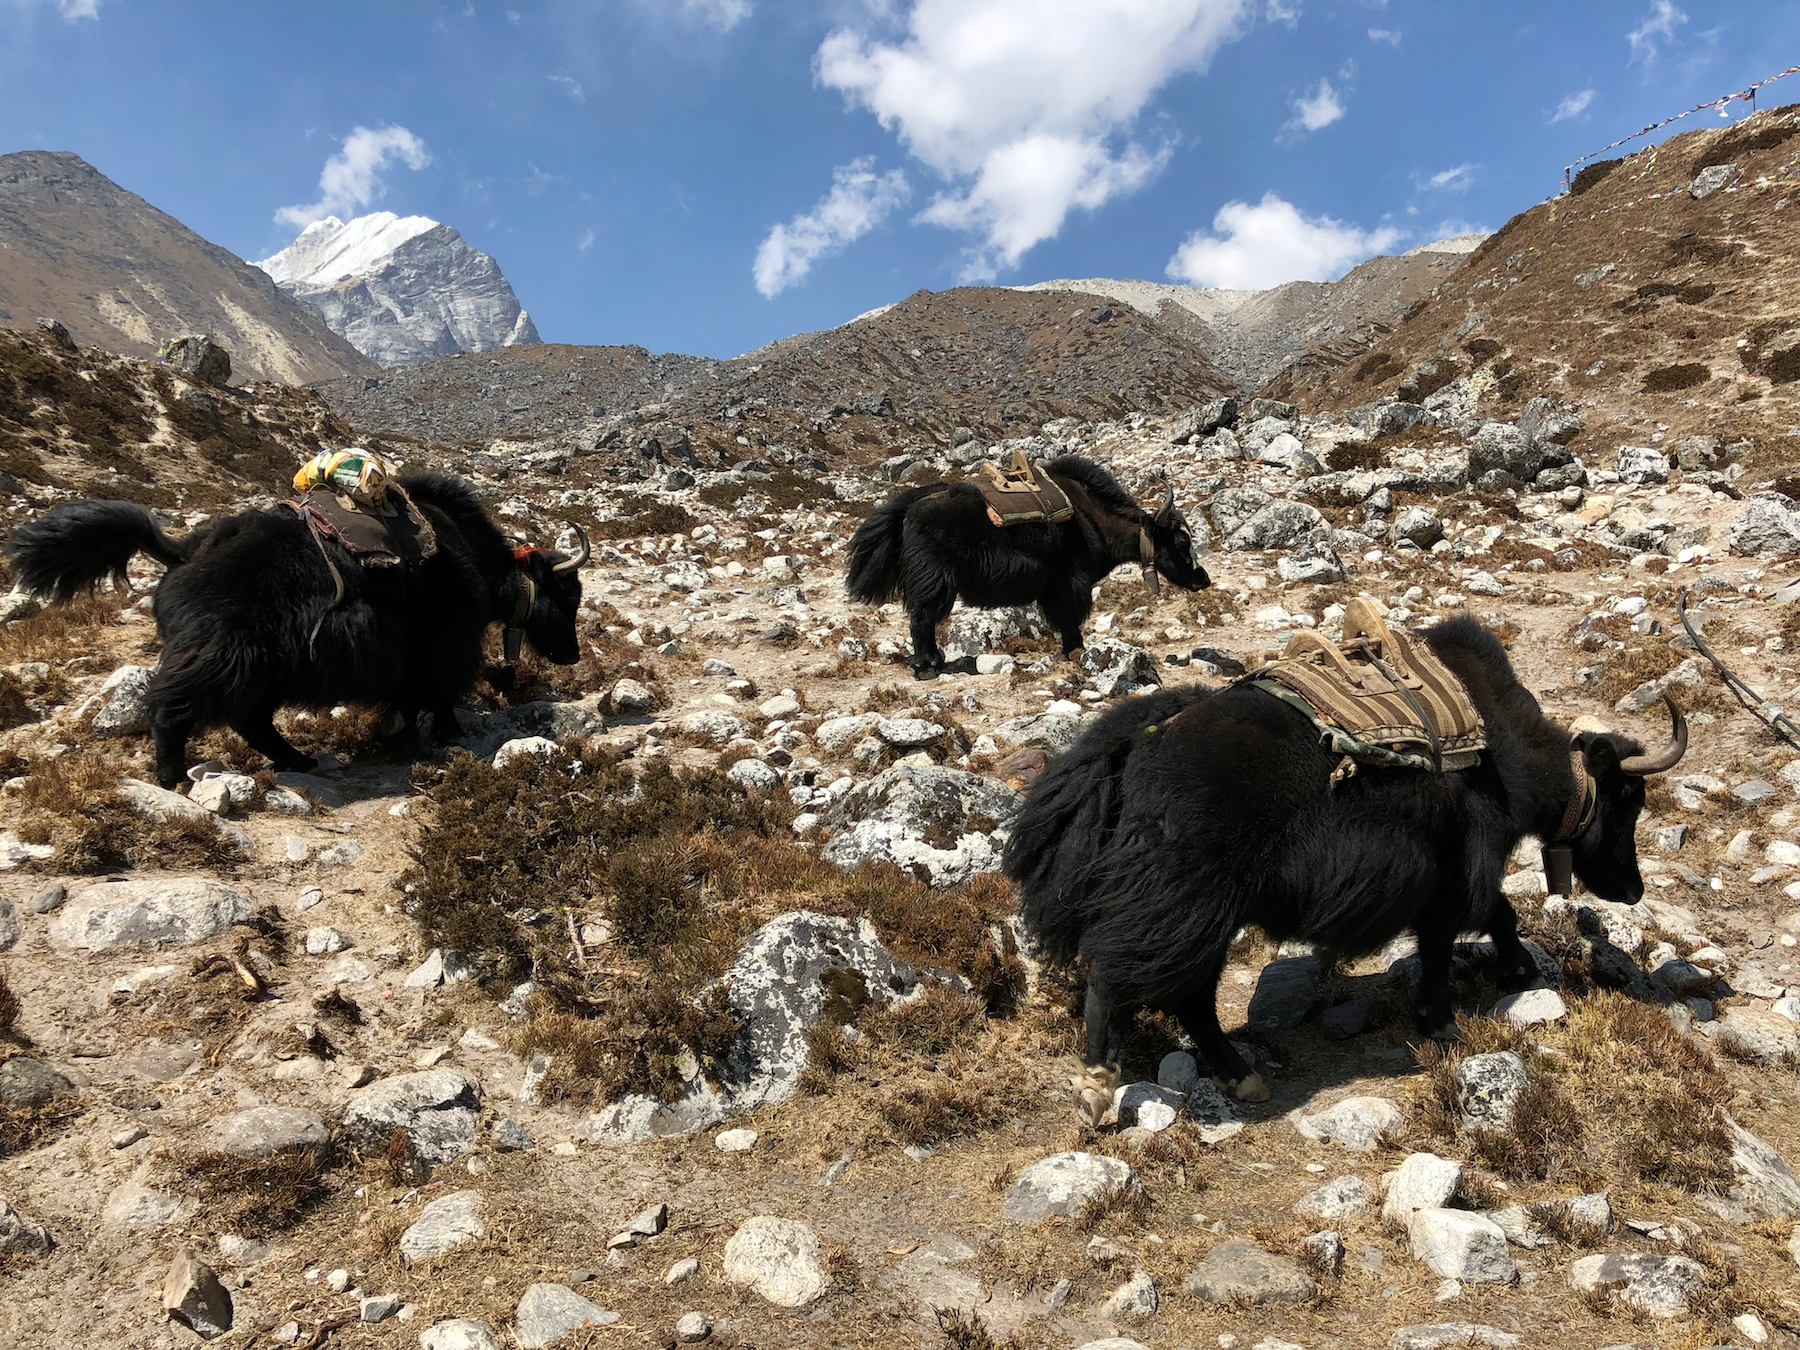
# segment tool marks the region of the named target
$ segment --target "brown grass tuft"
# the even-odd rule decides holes
[[[647,1092],[667,1098],[679,1095],[683,1087],[682,1062],[690,1051],[705,1073],[716,1074],[742,1026],[722,989],[716,987],[697,1000],[690,1000],[662,981],[646,980],[641,986],[610,999],[595,1017],[566,1012],[542,1012],[529,1021],[519,1037],[520,1056],[549,1055],[551,1063],[540,1090],[546,1100],[588,1104],[609,1101],[631,1092]]]
[[[899,1088],[881,1100],[878,1110],[892,1133],[902,1144],[933,1145],[964,1135],[978,1133],[999,1124],[1011,1117],[1012,1111],[993,1090],[968,1081],[936,1079]]]
[[[869,1008],[860,1019],[859,1026],[875,1043],[893,1046],[906,1052],[936,1058],[955,1048],[966,1046],[978,1039],[986,1021],[986,1006],[981,999],[960,993],[946,985],[931,983],[911,1002]]]
[[[218,830],[211,817],[153,822],[141,818],[119,799],[117,789],[126,767],[121,761],[100,753],[74,752],[35,764],[25,778],[20,798],[26,813],[17,833],[24,842],[53,845],[57,851],[54,863],[59,870],[83,874],[139,866],[179,869],[229,866],[243,860],[236,846]]]
[[[251,1160],[223,1152],[174,1153],[168,1160],[175,1171],[208,1207],[209,1218],[216,1231],[260,1237],[290,1229],[327,1194],[320,1157],[311,1150],[290,1150]]]
[[[3,971],[0,971],[0,1036],[12,1037],[21,1008],[21,1000],[11,988]]]
[[[997,1339],[976,1314],[953,1308],[934,1308],[934,1315],[939,1329],[949,1350],[1024,1350],[1016,1336],[1009,1335],[1004,1341]]]
[[[1105,1226],[1115,1231],[1133,1231],[1141,1229],[1148,1223],[1152,1204],[1147,1190],[1140,1185],[1127,1183],[1110,1187],[1087,1202],[1076,1219],[1076,1225],[1080,1231],[1090,1234]]]

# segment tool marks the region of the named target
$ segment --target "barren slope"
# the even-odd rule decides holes
[[[1309,355],[1269,390],[1315,410],[1345,410],[1393,393],[1429,359],[1441,362],[1433,384],[1474,370],[1508,407],[1540,395],[1583,404],[1593,426],[1609,423],[1619,438],[1642,441],[1655,431],[1765,440],[1784,437],[1800,419],[1800,166],[1800,112],[1793,107],[1760,113],[1733,128],[1688,133],[1621,161],[1589,167],[1572,193],[1529,209],[1489,239],[1394,332],[1372,343],[1348,341]],[[1695,196],[1696,179],[1713,165],[1724,186]]]
[[[194,332],[211,333],[232,352],[236,381],[268,380],[298,385],[376,369],[372,363],[329,329],[314,311],[280,291],[267,275],[200,237],[181,223],[116,185],[75,154],[29,151],[0,157],[0,328],[24,329],[43,317],[61,320],[78,341],[130,356],[152,356],[171,337]]]

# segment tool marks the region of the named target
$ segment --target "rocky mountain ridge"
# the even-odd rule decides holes
[[[1193,334],[1242,391],[1255,391],[1272,381],[1288,363],[1314,347],[1352,335],[1365,336],[1390,329],[1414,302],[1429,292],[1484,240],[1484,235],[1465,235],[1424,244],[1401,255],[1371,258],[1333,282],[1298,281],[1262,290],[1226,290],[1129,280],[1099,279],[1043,281],[1016,289],[1095,295],[1118,301],[1170,324],[1191,323]]]
[[[328,326],[382,367],[410,365],[454,354],[539,344],[538,332],[494,259],[469,246],[455,229],[423,217],[400,217],[380,212],[343,222],[332,216],[308,226],[289,248],[253,264],[272,277],[281,289],[318,311]]]
[[[281,292],[268,277],[119,186],[74,154],[30,151],[0,156],[0,328],[33,329],[41,317],[63,322],[77,342],[140,358],[154,356],[167,341],[188,333],[210,333],[230,349],[239,381],[276,381],[293,385],[375,372],[373,364],[325,325],[315,312]]]

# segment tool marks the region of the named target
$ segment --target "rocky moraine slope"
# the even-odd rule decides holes
[[[468,475],[510,532],[551,542],[571,518],[591,530],[578,667],[491,669],[455,728],[433,727],[420,761],[372,709],[283,714],[319,772],[275,775],[230,734],[201,739],[186,793],[152,788],[140,693],[158,650],[148,613],[158,570],[134,566],[129,590],[42,614],[15,598],[0,625],[0,1047],[0,1340],[9,1345],[749,1346],[1408,1348],[1799,1345],[1800,753],[1737,703],[1675,619],[1680,598],[1707,644],[1777,706],[1800,698],[1800,511],[1779,381],[1745,402],[1698,392],[1627,435],[1619,396],[1508,385],[1490,361],[1399,397],[1231,400],[1179,333],[1136,311],[1042,293],[949,292],[765,355],[731,384],[634,355],[550,348],[440,361],[365,390],[197,392],[295,454],[354,425],[399,459]],[[1471,612],[1494,628],[1550,715],[1660,738],[1663,691],[1690,710],[1691,753],[1650,795],[1638,839],[1649,895],[1636,907],[1550,896],[1529,840],[1504,880],[1552,988],[1498,1001],[1488,944],[1472,933],[1458,951],[1459,1045],[1416,1043],[1409,943],[1353,960],[1242,934],[1221,985],[1221,1018],[1274,1091],[1266,1105],[1222,1099],[1163,1018],[1139,1019],[1116,1117],[1088,1130],[1071,1113],[1080,974],[1038,962],[995,864],[1023,790],[1096,713],[1164,683],[1223,681],[1304,630],[1333,634],[1357,594],[1408,628]],[[955,476],[1014,449],[1087,454],[1146,499],[1166,479],[1209,549],[1212,590],[1151,599],[1129,568],[1101,584],[1084,659],[1066,663],[1030,613],[958,611],[945,640],[967,672],[911,680],[903,614],[845,603],[842,552],[859,519],[896,482]],[[181,419],[192,382],[44,338],[0,346],[0,427],[40,471],[1,484],[17,517],[66,501],[93,481],[79,370],[130,388],[166,463],[206,461]],[[110,463],[106,483],[192,520],[224,506]],[[491,419],[507,379],[535,390],[521,429]],[[1493,262],[1478,253],[1434,289],[1472,284]],[[1666,199],[1710,230],[1707,196]],[[1793,245],[1741,214],[1769,250]]]

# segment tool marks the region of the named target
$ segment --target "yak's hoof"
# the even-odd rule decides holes
[[[1112,1109],[1116,1091],[1122,1079],[1122,1073],[1116,1069],[1102,1067],[1089,1069],[1071,1079],[1076,1095],[1076,1114],[1081,1123],[1090,1128],[1098,1128]]]
[[[1251,1103],[1261,1103],[1270,1100],[1270,1091],[1259,1073],[1252,1072],[1242,1079],[1234,1083],[1220,1078],[1214,1078],[1215,1085],[1225,1091],[1229,1091],[1236,1100]]]
[[[934,667],[914,667],[913,674],[915,680],[924,681],[935,680],[941,671]]]
[[[1462,1040],[1462,1034],[1455,1022],[1454,1017],[1440,1022],[1433,1026],[1423,1027],[1424,1034],[1431,1040],[1446,1043],[1456,1043]]]

